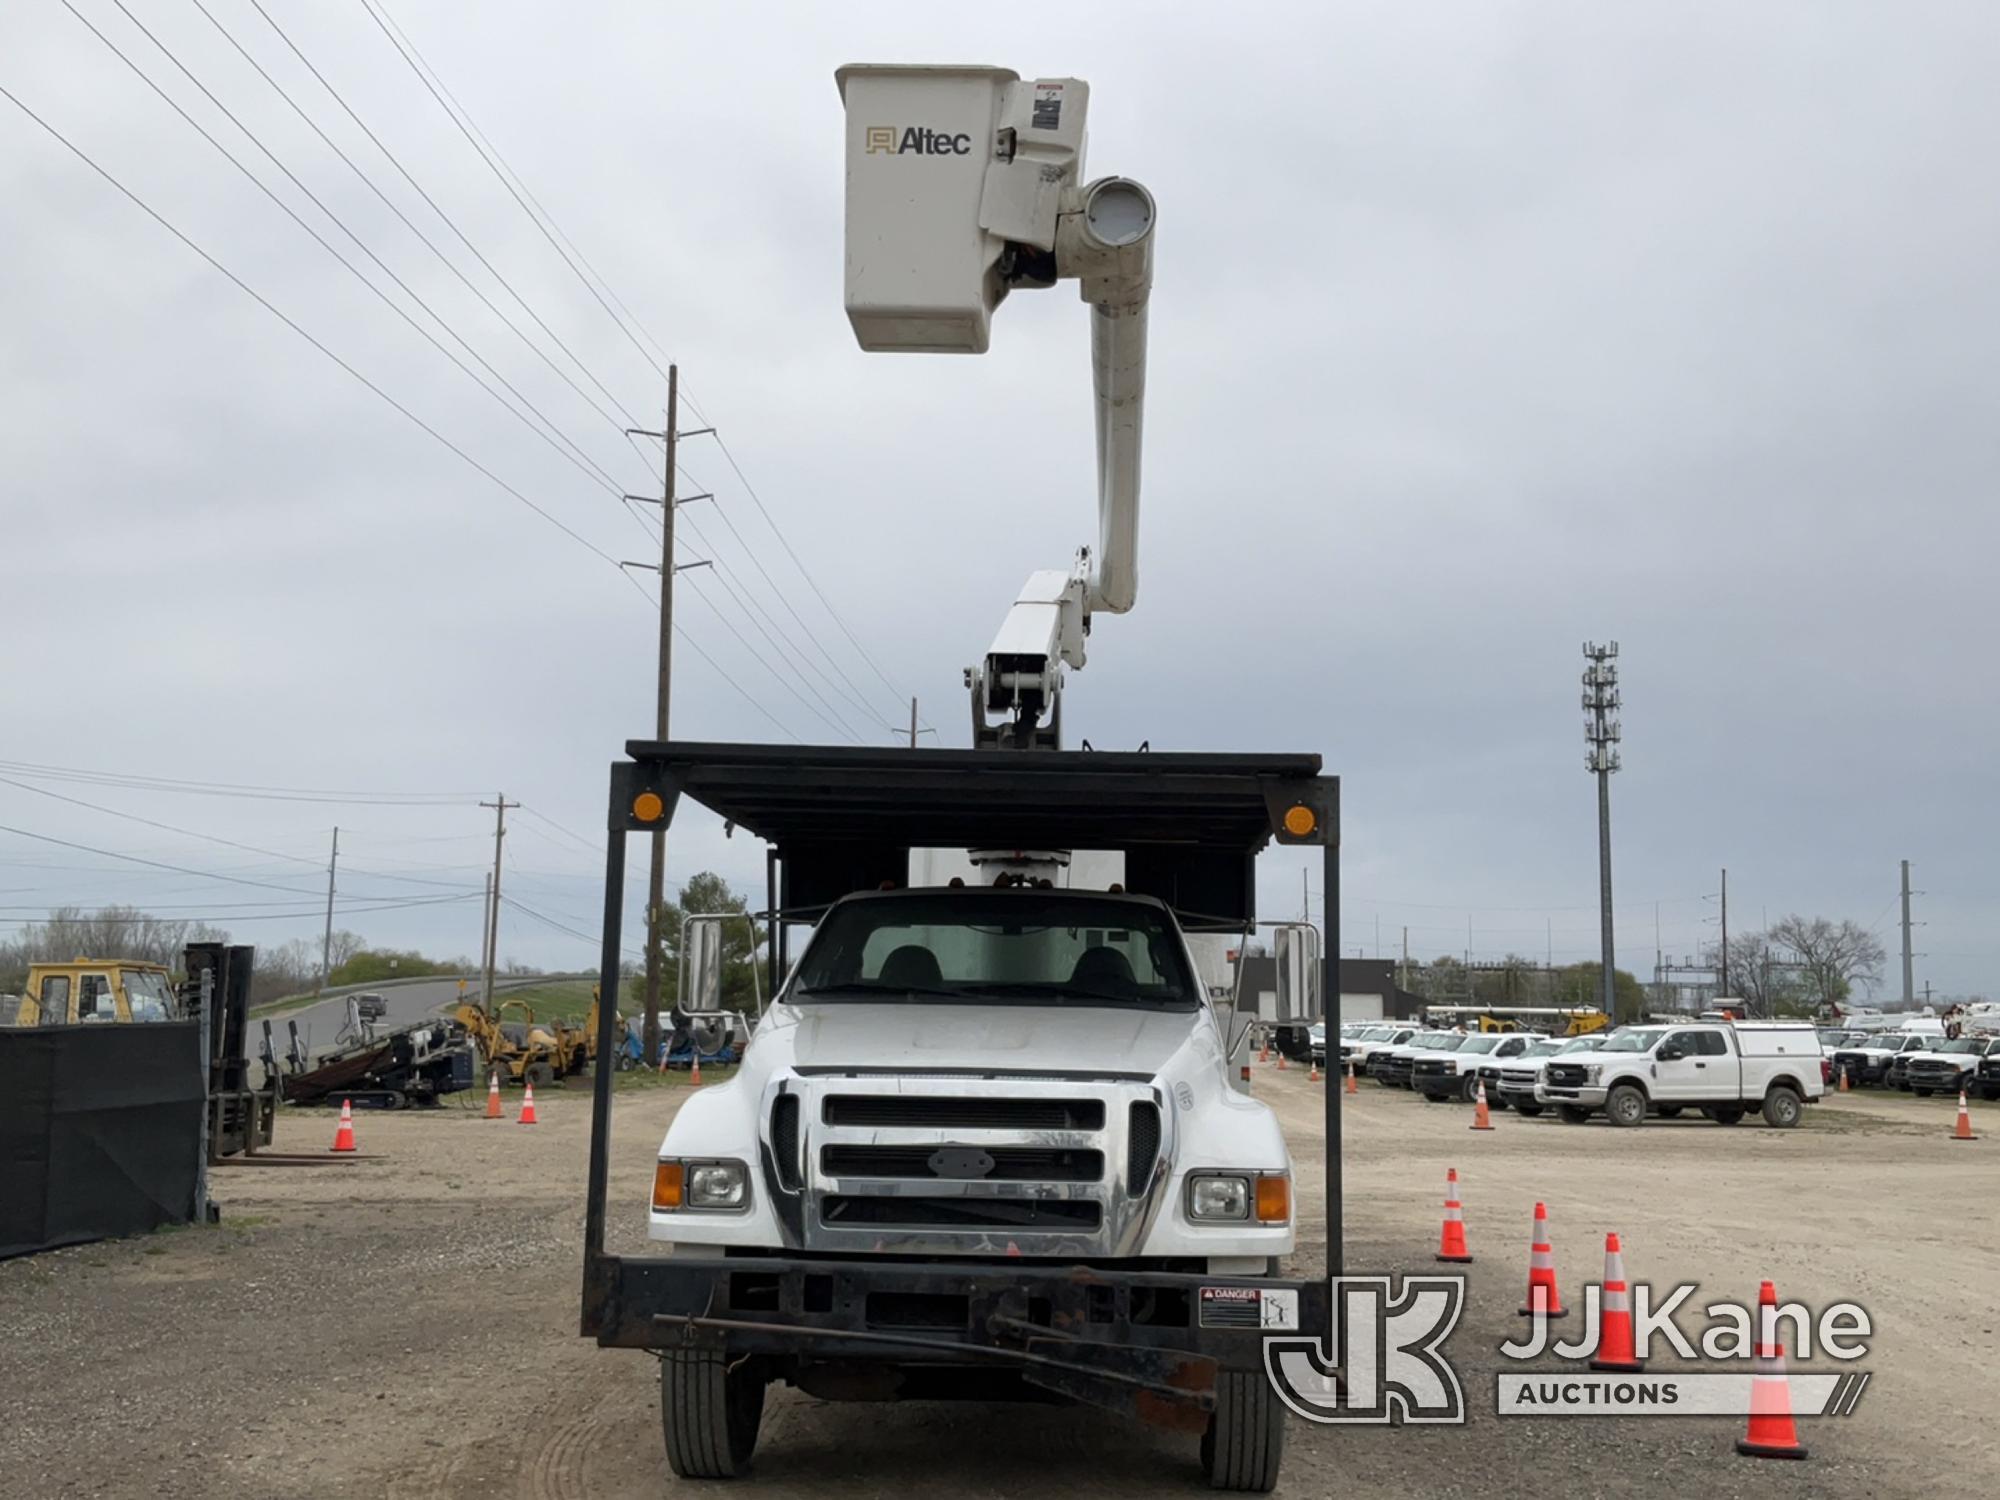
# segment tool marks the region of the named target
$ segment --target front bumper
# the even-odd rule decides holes
[[[1534,1096],[1537,1103],[1547,1106],[1569,1106],[1588,1109],[1602,1108],[1608,1095],[1608,1089],[1600,1086],[1552,1086],[1545,1083],[1535,1087]]]
[[[800,1365],[823,1361],[876,1365],[985,1366],[1018,1364],[1024,1378],[1097,1404],[1157,1417],[1162,1406],[1209,1411],[1218,1370],[1262,1371],[1264,1337],[1280,1333],[1316,1336],[1330,1325],[1329,1285],[1270,1277],[1244,1278],[1034,1261],[955,1263],[917,1260],[790,1257],[598,1257],[586,1260],[581,1332],[604,1346],[658,1349],[708,1347]]]

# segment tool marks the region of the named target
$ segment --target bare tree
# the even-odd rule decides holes
[[[1729,940],[1726,966],[1729,995],[1746,1001],[1752,1015],[1770,1017],[1814,1003],[1816,992],[1806,976],[1803,966],[1773,933],[1749,931],[1733,935]],[[1719,968],[1722,955],[1714,947],[1704,951],[1703,961]]]
[[[1823,918],[1806,918],[1794,913],[1771,925],[1768,938],[1795,953],[1806,994],[1821,1006],[1847,1000],[1856,981],[1872,987],[1879,982],[1886,955],[1882,941],[1850,919],[1835,921]]]

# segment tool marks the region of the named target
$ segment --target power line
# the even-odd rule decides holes
[[[908,695],[891,681],[841,617],[800,559],[718,430],[715,435],[717,447],[802,577],[836,625],[877,677],[895,696],[899,712]]]
[[[464,233],[456,223],[403,165],[401,161],[362,119],[257,0],[251,0],[252,6],[335,101],[466,248],[500,284],[614,407],[623,412],[622,404],[616,398]]]
[[[412,71],[520,207],[628,340],[660,377],[665,380],[669,372],[642,345],[555,238],[528,207],[526,202],[445,100],[394,33],[390,30],[369,0],[362,0],[363,7]],[[260,0],[250,0],[262,13]]]
[[[320,892],[237,876],[207,872],[167,862],[153,860],[74,842],[6,825],[0,825],[0,832],[11,833],[21,837],[126,862],[193,876],[200,879],[250,886],[319,898]]]
[[[172,921],[222,926],[253,921],[276,921],[310,919],[318,916],[320,908],[316,901],[309,911],[237,914],[212,913],[204,916],[174,917]],[[372,905],[339,907],[345,915],[361,915],[377,912],[460,903],[471,900],[471,896],[460,896],[411,898]],[[144,922],[162,920],[156,916],[144,914],[133,918],[107,918],[86,915],[76,918],[79,923],[109,925],[138,925]],[[15,926],[46,926],[49,918],[0,917],[0,924]]]
[[[0,760],[0,769],[34,779],[84,782],[129,787],[133,789],[317,803],[411,807],[467,805],[480,795],[472,791],[366,792],[193,780],[57,766],[51,764]]]
[[[317,868],[319,861],[246,844],[198,831],[183,828],[120,810],[107,807],[0,775],[0,783],[116,818],[245,852],[257,854],[281,861]],[[459,890],[470,889],[462,884],[367,870],[350,866],[351,873],[379,879]]]
[[[618,561],[499,476],[389,394],[270,302],[153,208],[3,85],[0,94],[153,220],[319,352],[412,423],[505,492],[607,564],[616,567]]]
[[[771,647],[792,669],[793,673],[807,690],[839,723],[835,724],[829,721],[826,715],[814,714],[837,733],[845,733],[848,738],[859,741],[861,737],[840,710],[814,687],[802,666],[811,667],[787,636],[783,643],[772,634],[772,630],[765,625],[767,621],[771,627],[777,627],[777,621],[765,610],[749,597],[747,584],[741,593],[730,580],[734,577],[734,570],[727,567],[716,555],[717,550],[707,536],[701,532],[693,521],[677,517],[677,524],[686,524],[697,540],[710,555],[717,581]],[[715,604],[699,586],[696,580],[690,575],[688,582],[695,587],[712,609],[716,608]],[[811,668],[812,672],[832,688],[832,681],[816,668]],[[648,525],[648,536],[657,535]],[[785,685],[783,679],[779,678],[781,685]],[[773,670],[765,663],[767,670]],[[792,655],[787,655],[788,648]],[[676,504],[688,503],[684,501]]]
[[[191,116],[107,36],[78,11],[71,0],[61,0],[65,8],[201,136],[390,309],[513,416],[561,456],[615,494],[619,484],[564,434],[473,347],[335,214],[125,6],[124,0],[111,0],[142,34],[297,188],[409,297],[551,431],[545,433],[468,367],[311,226],[251,170]]]
[[[539,216],[528,200],[532,195],[523,196],[526,191],[525,181],[517,191],[516,184],[520,176],[509,167],[503,170],[503,163],[497,150],[492,150],[469,112],[444,85],[441,76],[433,82],[436,72],[425,59],[420,63],[421,55],[414,45],[388,15],[386,8],[379,0],[363,0],[364,7],[413,72],[477,153],[548,242],[609,317],[661,378],[666,378],[668,373],[659,360],[654,359],[641,344],[626,323],[606,301],[604,296],[582,270],[550,230],[555,224],[552,216],[548,216],[548,224],[543,223],[546,209]],[[836,624],[882,681],[896,695],[899,710],[905,696],[885,675],[833,609],[822,590],[806,571],[798,556],[777,526],[768,509],[750,484],[738,463],[718,435],[717,440],[728,463],[763,515],[784,548]],[[858,701],[864,697],[860,689],[819,642],[816,636],[792,607],[783,590],[779,588],[763,566],[754,549],[749,546],[725,514],[724,523],[742,546],[773,591],[792,614],[829,664],[855,694]],[[619,300],[619,306],[624,307],[622,300],[617,299],[608,282],[598,273],[597,280],[603,283],[605,292],[609,292],[614,300]],[[690,405],[706,426],[708,420],[690,400]],[[557,234],[561,232],[559,226],[555,226]],[[657,348],[659,341],[651,340]],[[851,735],[855,732],[850,728],[847,732]],[[568,235],[562,235],[563,240],[568,240]],[[635,325],[638,320],[633,317],[632,321]],[[647,333],[649,341],[653,337]],[[253,5],[259,0],[252,0]],[[261,14],[262,7],[258,5]]]
[[[317,136],[473,295],[493,313],[523,344],[615,430],[623,431],[619,419],[606,409],[536,343],[423,232],[381,188],[370,175],[344,151],[294,98],[208,9],[202,0],[191,0],[207,20]],[[279,35],[303,61],[303,54],[281,30]]]
[[[554,232],[592,274],[606,293],[663,360],[671,359],[663,345],[630,309],[609,282],[563,229],[480,127],[475,119],[381,2],[377,0],[378,20],[386,22],[417,62],[484,147]],[[698,417],[706,424],[707,419],[695,408]]]

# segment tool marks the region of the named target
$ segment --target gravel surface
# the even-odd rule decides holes
[[[1993,1192],[2000,1125],[1972,1147],[1946,1141],[1953,1105],[1866,1093],[1830,1100],[1794,1132],[1683,1121],[1624,1131],[1497,1115],[1494,1133],[1468,1134],[1469,1112],[1364,1084],[1345,1114],[1349,1270],[1431,1274],[1445,1167],[1460,1169],[1472,1252],[1467,1313],[1448,1347],[1471,1401],[1470,1428],[1332,1429],[1294,1422],[1282,1493],[1387,1495],[1948,1496],[1988,1493],[2000,1457],[1986,1354],[1996,1330]],[[548,1090],[535,1128],[480,1120],[476,1108],[360,1116],[362,1162],[313,1168],[227,1167],[214,1174],[224,1223],[0,1263],[0,1385],[9,1395],[0,1434],[0,1493],[45,1496],[630,1496],[674,1488],[660,1449],[656,1366],[644,1353],[600,1350],[576,1336],[587,1094]],[[1802,1423],[1807,1463],[1762,1463],[1733,1454],[1739,1419],[1496,1419],[1492,1409],[1498,1343],[1517,1334],[1532,1202],[1549,1202],[1562,1293],[1575,1302],[1600,1269],[1603,1232],[1620,1231],[1634,1280],[1702,1282],[1701,1298],[1750,1297],[1765,1276],[1789,1299],[1862,1301],[1876,1318],[1868,1392],[1854,1417]],[[1074,1409],[832,1405],[774,1388],[760,1439],[754,1488],[765,1494],[1095,1495],[1199,1491],[1192,1443]],[[684,1089],[620,1094],[613,1148],[614,1249],[639,1249],[651,1157]],[[1320,1085],[1260,1068],[1256,1089],[1279,1109],[1301,1169],[1302,1272],[1322,1271]],[[332,1139],[331,1113],[299,1110],[280,1119],[278,1150],[318,1152]]]

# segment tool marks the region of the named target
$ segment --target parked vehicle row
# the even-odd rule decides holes
[[[1828,1058],[1829,1079],[1837,1083],[1844,1074],[1851,1087],[1891,1087],[1926,1097],[1936,1094],[1977,1093],[1987,1100],[2000,1099],[2000,1068],[1988,1069],[1983,1064],[2000,1056],[2000,1037],[1981,1033],[1951,1038],[1936,1030],[1822,1036],[1822,1046]]]
[[[1563,1121],[1579,1124],[1599,1114],[1623,1128],[1696,1110],[1719,1124],[1735,1124],[1754,1110],[1779,1129],[1797,1125],[1805,1106],[1822,1098],[1833,1071],[1816,1031],[1809,1023],[1718,1020],[1633,1026],[1564,1040],[1525,1033],[1475,1033],[1378,1026],[1342,1038],[1343,1056],[1383,1087],[1408,1087],[1429,1101],[1470,1100],[1483,1083],[1489,1106],[1536,1116],[1551,1110]],[[1982,1064],[1985,1054],[1958,1048],[1943,1056],[1954,1063]],[[2000,1090],[2000,1050],[1988,1077]]]

